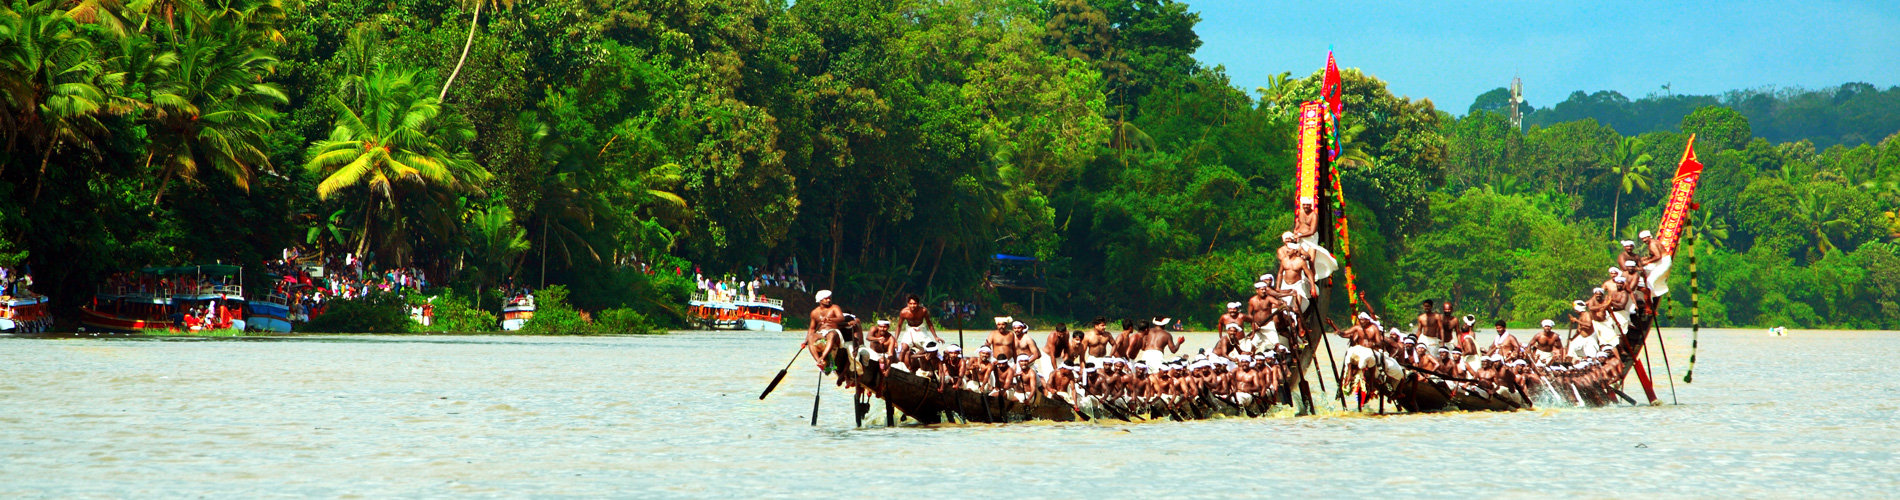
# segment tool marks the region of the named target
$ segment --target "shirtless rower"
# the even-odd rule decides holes
[[[1279,289],[1291,292],[1292,296],[1287,301],[1296,313],[1303,312],[1307,298],[1311,297],[1313,272],[1310,266],[1312,256],[1309,251],[1302,249],[1295,234],[1291,232],[1284,232],[1282,236],[1283,246],[1275,252],[1279,263]]]
[[[1420,342],[1435,348],[1446,343],[1450,338],[1440,317],[1434,309],[1434,302],[1429,299],[1421,301],[1421,313],[1415,318],[1415,334],[1420,338]]]
[[[1043,359],[1048,359],[1051,364],[1069,363],[1073,364],[1080,356],[1080,350],[1075,339],[1071,335],[1066,324],[1058,323],[1046,339],[1042,352],[1048,354]]]
[[[887,366],[895,340],[889,331],[890,322],[886,320],[878,320],[872,330],[866,332],[865,337],[864,347],[873,354],[871,358],[875,361],[885,361],[884,365]]]
[[[922,350],[927,343],[933,341],[939,344],[944,343],[935,328],[933,319],[928,309],[921,305],[921,299],[916,294],[908,294],[906,298],[906,305],[899,314],[901,332],[897,338],[899,344],[908,350]]]
[[[1009,317],[995,317],[996,329],[988,334],[984,346],[988,348],[989,354],[992,362],[1002,363],[1013,359],[1015,351],[1014,347],[1015,341],[1011,326],[1013,319]]]
[[[1225,356],[1237,349],[1246,330],[1247,316],[1241,313],[1240,307],[1243,305],[1239,302],[1229,302],[1225,313],[1217,319],[1217,326],[1219,334],[1217,338],[1216,353]]]
[[[1135,360],[1143,344],[1143,329],[1138,326],[1139,322],[1132,319],[1124,319],[1121,324],[1123,331],[1115,345],[1116,357],[1128,360]]]
[[[820,290],[814,296],[818,305],[810,313],[807,338],[805,343],[811,356],[819,367],[826,372],[830,371],[829,361],[832,355],[843,341],[840,325],[844,323],[844,314],[841,308],[831,301],[832,292],[828,290]]]
[[[1486,354],[1499,354],[1509,358],[1515,358],[1521,356],[1523,347],[1516,338],[1507,332],[1507,325],[1505,321],[1499,320],[1494,323],[1496,335],[1490,349]]]
[[[1643,259],[1637,252],[1635,248],[1636,242],[1629,240],[1622,240],[1620,243],[1622,249],[1615,261],[1627,271],[1627,268],[1641,262]]]
[[[1454,336],[1453,345],[1459,350],[1469,356],[1476,356],[1480,354],[1471,326],[1475,321],[1475,316],[1467,315],[1461,319],[1452,321]],[[1446,304],[1446,308],[1450,309],[1450,304]]]
[[[1089,360],[1111,356],[1111,348],[1115,340],[1108,328],[1108,320],[1104,317],[1096,317],[1092,323],[1092,329],[1083,336],[1081,346],[1084,357]]]
[[[1152,325],[1143,333],[1144,341],[1142,350],[1137,357],[1152,366],[1159,365],[1166,361],[1163,351],[1171,353],[1178,352],[1180,346],[1186,341],[1185,337],[1176,338],[1167,332],[1164,327],[1171,322],[1170,318],[1157,317],[1152,321]]]
[[[1241,344],[1243,351],[1262,352],[1284,342],[1284,337],[1277,325],[1269,327],[1279,319],[1279,311],[1287,304],[1279,298],[1286,296],[1286,292],[1274,288],[1265,280],[1254,283],[1255,295],[1249,299],[1247,321],[1253,332],[1251,346],[1246,343]],[[1265,275],[1264,278],[1272,278],[1272,275]]]
[[[1553,330],[1556,322],[1546,319],[1541,322],[1541,331],[1534,336],[1531,341],[1531,347],[1534,352],[1533,359],[1538,365],[1548,365],[1563,348],[1563,338]]]
[[[1448,342],[1455,342],[1462,334],[1471,332],[1470,323],[1463,322],[1455,315],[1453,303],[1448,300],[1441,304],[1438,325],[1444,335],[1444,339]],[[1475,316],[1470,319],[1475,322]]]
[[[1016,358],[1022,364],[1020,368],[1040,376],[1046,374],[1046,372],[1036,370],[1037,364],[1045,356],[1034,340],[1027,336],[1029,327],[1021,321],[1014,321],[1013,326],[1013,347]]]

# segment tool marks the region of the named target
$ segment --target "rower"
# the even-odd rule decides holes
[[[1275,321],[1279,319],[1279,311],[1287,304],[1279,298],[1289,296],[1287,292],[1273,288],[1268,282],[1275,277],[1270,274],[1261,276],[1261,281],[1254,283],[1255,295],[1249,299],[1247,319],[1253,330],[1253,350],[1258,353],[1284,342]]]
[[[828,290],[820,290],[814,296],[817,304],[810,314],[807,338],[805,344],[814,360],[822,371],[829,372],[831,355],[838,347],[843,340],[840,328],[844,321],[844,314],[841,308],[831,301],[832,292]]]
[[[1098,358],[1111,357],[1111,348],[1115,340],[1107,326],[1108,320],[1104,317],[1097,316],[1093,321],[1091,330],[1084,335],[1081,342],[1082,354],[1086,360],[1093,361]]]
[[[1533,359],[1539,365],[1548,365],[1558,352],[1562,350],[1563,340],[1553,329],[1555,322],[1549,319],[1541,321],[1541,331],[1535,335],[1531,341],[1531,347],[1534,352]]]
[[[921,299],[916,294],[908,294],[906,298],[906,306],[900,311],[899,315],[902,331],[897,338],[898,344],[909,350],[921,350],[926,343],[933,341],[940,344],[942,340],[936,331],[932,317],[928,309],[921,305]]]
[[[1014,321],[1013,326],[1013,351],[1016,355],[1018,361],[1023,364],[1020,368],[1025,371],[1034,373],[1039,376],[1047,375],[1045,370],[1039,370],[1040,366],[1036,364],[1046,356],[1032,339],[1028,337],[1028,326],[1020,321]]]
[[[1494,324],[1496,335],[1487,354],[1499,354],[1511,359],[1522,355],[1522,346],[1515,337],[1507,333],[1507,323],[1502,320],[1497,320]]]
[[[1177,338],[1166,332],[1164,327],[1171,322],[1171,318],[1157,317],[1151,321],[1151,325],[1144,334],[1143,350],[1136,357],[1152,366],[1158,366],[1166,361],[1163,351],[1172,352],[1178,352],[1181,344],[1185,342],[1185,337]]]
[[[1623,240],[1620,242],[1622,250],[1615,260],[1625,269],[1626,273],[1630,267],[1634,267],[1636,263],[1644,259],[1637,253],[1635,246],[1635,242],[1630,240]]]
[[[1415,333],[1425,345],[1435,347],[1445,344],[1451,338],[1444,332],[1445,328],[1440,317],[1434,310],[1434,302],[1428,298],[1421,302],[1421,313],[1416,317]]]
[[[1279,264],[1279,289],[1291,293],[1287,301],[1296,314],[1305,310],[1306,302],[1312,292],[1310,288],[1312,273],[1309,265],[1313,256],[1301,247],[1294,233],[1286,232],[1282,234],[1283,246],[1276,251]]]
[[[1010,316],[994,317],[996,325],[995,330],[989,333],[984,345],[988,350],[995,363],[1006,363],[1014,357],[1015,340],[1011,330],[1011,324],[1013,320]]]
[[[1037,362],[1038,373],[1046,376],[1052,372],[1055,366],[1061,363],[1074,361],[1079,351],[1075,346],[1066,324],[1058,323],[1053,330],[1047,337],[1041,352],[1045,354]]]
[[[1467,353],[1468,357],[1478,356],[1481,352],[1476,343],[1471,327],[1475,322],[1475,316],[1467,315],[1459,320],[1452,322],[1455,337],[1453,343],[1460,351]],[[1450,309],[1450,304],[1446,303],[1445,308]]]
[[[1226,312],[1218,318],[1217,323],[1219,330],[1219,335],[1216,347],[1216,352],[1225,356],[1241,344],[1241,338],[1245,330],[1243,326],[1247,321],[1247,316],[1241,313],[1242,302],[1228,302],[1226,306]]]
[[[878,320],[872,330],[866,333],[864,349],[870,353],[870,358],[874,361],[882,361],[891,355],[894,340],[889,331],[890,322],[886,320]]]

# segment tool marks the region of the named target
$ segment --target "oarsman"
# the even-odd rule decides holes
[[[1286,303],[1279,298],[1287,296],[1287,292],[1273,288],[1267,281],[1273,275],[1263,275],[1263,280],[1254,284],[1255,294],[1248,302],[1248,322],[1252,330],[1253,352],[1259,352],[1284,343],[1285,339],[1281,336],[1280,319],[1280,312]]]
[[[845,320],[843,310],[831,301],[832,292],[828,290],[821,290],[814,295],[817,304],[810,314],[807,337],[805,344],[810,354],[819,367],[828,374],[830,370],[829,361],[832,355],[844,340],[840,329]]]
[[[1337,268],[1337,262],[1330,251],[1318,244],[1319,216],[1315,203],[1302,203],[1296,214],[1295,225],[1292,232],[1301,249],[1306,252],[1311,266],[1311,284],[1328,278]]]
[[[1438,318],[1438,326],[1444,336],[1443,340],[1449,343],[1454,341],[1463,333],[1470,331],[1469,325],[1460,322],[1454,311],[1454,305],[1448,300],[1440,305],[1441,309]]]
[[[1312,270],[1310,266],[1311,252],[1301,247],[1292,231],[1282,234],[1283,247],[1277,250],[1277,257],[1280,265],[1278,277],[1279,289],[1292,294],[1286,301],[1296,314],[1305,310],[1306,300],[1311,296]]]
[[[1110,357],[1113,344],[1115,340],[1107,325],[1108,321],[1105,317],[1096,317],[1092,323],[1092,329],[1084,335],[1081,342],[1085,360],[1093,362],[1100,358]]]
[[[1639,305],[1647,303],[1650,296],[1649,284],[1645,282],[1646,275],[1644,271],[1638,264],[1637,260],[1632,259],[1623,262],[1623,272],[1620,277],[1624,279],[1620,284],[1629,291],[1626,295],[1629,301],[1627,309],[1633,312]]]
[[[1540,366],[1550,364],[1558,352],[1563,350],[1563,338],[1553,330],[1555,322],[1549,319],[1541,321],[1541,331],[1535,335],[1531,341],[1531,347],[1534,352],[1533,359]]]
[[[984,346],[989,352],[992,363],[1007,363],[1015,358],[1015,338],[1011,329],[1012,317],[995,317],[996,329],[987,336]]]
[[[1435,348],[1446,343],[1450,338],[1446,332],[1447,328],[1441,322],[1440,316],[1434,309],[1434,302],[1429,299],[1421,301],[1421,312],[1415,319],[1415,333],[1424,344]]]
[[[1475,316],[1468,315],[1461,319],[1452,321],[1454,336],[1453,345],[1468,356],[1465,362],[1481,353],[1476,343],[1475,338],[1470,326],[1475,322]],[[1450,304],[1446,304],[1446,308],[1450,309]]]
[[[1224,356],[1239,350],[1244,333],[1247,329],[1248,316],[1241,312],[1242,302],[1228,302],[1225,313],[1216,320],[1218,334],[1215,352]]]
[[[1506,322],[1498,319],[1494,324],[1496,335],[1487,354],[1495,354],[1502,355],[1508,358],[1516,358],[1521,356],[1523,348],[1516,338],[1508,333]]]
[[[1079,359],[1081,350],[1076,346],[1076,339],[1072,338],[1066,324],[1058,323],[1047,337],[1041,352],[1045,355],[1038,360],[1038,370],[1045,375],[1053,370],[1054,366],[1065,363],[1073,364]]]
[[[1626,272],[1630,267],[1634,266],[1643,259],[1638,253],[1635,246],[1636,242],[1629,240],[1621,240],[1621,251],[1615,260]]]
[[[1138,359],[1147,363],[1151,366],[1158,366],[1166,361],[1164,351],[1171,353],[1178,352],[1181,344],[1185,342],[1185,337],[1175,338],[1163,328],[1171,322],[1171,318],[1157,317],[1151,321],[1152,325],[1144,332],[1144,342],[1142,350],[1138,355]]]
[[[1586,359],[1595,354],[1599,348],[1596,332],[1599,327],[1603,327],[1603,322],[1599,318],[1608,315],[1605,311],[1609,304],[1602,288],[1594,289],[1592,301],[1586,303],[1582,319],[1590,320],[1590,328],[1578,327],[1576,334],[1568,341],[1568,354],[1574,359]],[[1612,331],[1606,326],[1603,331]]]
[[[1650,231],[1644,230],[1639,235],[1646,248],[1647,256],[1638,260],[1645,273],[1645,281],[1651,289],[1651,296],[1660,296],[1667,293],[1667,274],[1672,262],[1673,258],[1663,241],[1653,237]]]
[[[1028,336],[1028,326],[1020,321],[1014,321],[1013,326],[1014,341],[1013,346],[1016,359],[1021,363],[1025,363],[1019,367],[1025,371],[1033,371],[1036,363],[1045,356],[1036,342]],[[1040,376],[1045,373],[1035,373]]]
[[[944,343],[935,328],[934,322],[929,310],[922,305],[919,296],[910,293],[906,298],[906,305],[899,314],[901,332],[897,339],[905,348],[913,350],[921,350],[927,343],[934,342],[938,344]]]
[[[866,333],[864,348],[873,355],[870,356],[873,361],[881,361],[890,356],[895,340],[889,331],[890,322],[886,320],[878,320],[872,330]]]
[[[1128,360],[1136,359],[1144,343],[1143,329],[1137,320],[1129,319],[1123,319],[1121,324],[1123,331],[1116,346],[1116,357]]]

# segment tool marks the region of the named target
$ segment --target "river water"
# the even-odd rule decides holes
[[[1339,411],[1335,404],[1322,416],[1130,424],[1118,421],[853,428],[849,394],[826,385],[818,427],[808,425],[816,377],[806,357],[768,400],[756,396],[802,340],[797,333],[692,332],[645,338],[355,336],[274,340],[129,340],[0,338],[0,498],[576,496],[580,497],[1043,498],[1215,497],[1392,495],[1461,498],[1479,495],[1617,497],[1892,497],[1900,493],[1900,332],[1796,332],[1774,339],[1754,330],[1703,331],[1694,385],[1679,381],[1689,355],[1688,331],[1666,331],[1680,406],[1381,416]],[[1633,379],[1626,392],[1642,397]]]

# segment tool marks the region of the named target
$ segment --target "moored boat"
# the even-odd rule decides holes
[[[52,326],[52,317],[50,313],[50,298],[36,294],[15,296],[11,295],[0,295],[0,332],[29,333],[49,331]]]
[[[732,300],[712,300],[705,291],[695,293],[689,303],[688,312],[699,328],[760,331],[783,331],[784,304],[782,300],[751,296],[751,300],[743,300],[749,297],[736,297]]]
[[[115,275],[90,304],[81,307],[81,324],[89,330],[132,333],[214,329],[243,329],[246,306],[240,283],[241,267],[229,265],[197,265],[174,267],[146,267],[135,272]]]
[[[529,294],[520,294],[505,301],[502,309],[503,315],[501,322],[502,329],[506,331],[513,331],[520,330],[532,318],[536,308],[533,296]]]

